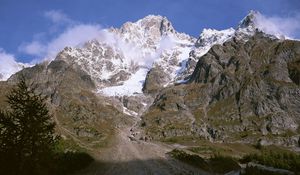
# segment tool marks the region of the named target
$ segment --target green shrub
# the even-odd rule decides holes
[[[263,165],[270,166],[276,168],[284,169],[289,170],[295,172],[300,172],[300,155],[292,152],[282,151],[262,150],[263,151],[259,154],[251,154],[244,157],[241,161],[243,163],[251,162],[255,162]]]

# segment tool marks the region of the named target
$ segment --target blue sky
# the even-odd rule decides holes
[[[180,32],[184,32],[193,36],[197,37],[204,28],[225,29],[231,27],[235,27],[238,23],[251,9],[259,11],[267,17],[275,17],[277,21],[281,21],[285,19],[300,19],[300,0],[199,0],[0,0],[0,52],[12,55],[17,61],[28,62],[41,59],[51,47],[61,40],[55,40],[72,27],[80,25],[87,25],[92,28],[84,28],[85,26],[81,26],[87,32],[94,32],[95,28],[119,27],[127,21],[135,21],[147,15],[152,14],[166,16],[172,23],[175,29]],[[295,26],[291,34],[296,38],[300,38],[300,33],[295,30],[299,26]],[[61,45],[69,43],[58,43]],[[49,44],[49,40],[54,42]]]

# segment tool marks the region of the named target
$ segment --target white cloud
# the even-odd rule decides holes
[[[63,49],[67,46],[71,47],[78,46],[86,42],[87,41],[94,39],[100,36],[102,28],[98,25],[94,25],[80,24],[72,27],[67,28],[64,32],[60,34],[55,38],[46,43],[42,43],[41,41],[35,40],[29,43],[24,43],[19,47],[19,51],[23,52],[27,54],[40,57],[42,60],[46,58],[49,59],[54,59],[57,53]]]
[[[35,55],[40,56],[44,54],[45,52],[45,48],[46,50],[45,46],[38,41],[34,41],[30,43],[25,43],[21,44],[21,46],[17,49],[20,51],[31,55]]]
[[[98,39],[102,42],[106,43],[113,46],[121,51],[128,60],[133,60],[141,65],[148,65],[152,64],[154,59],[156,59],[159,55],[157,54],[152,55],[142,52],[138,45],[134,43],[130,43],[126,42],[117,35],[110,32],[106,29],[102,29],[100,25],[90,24],[81,24],[77,22],[76,23],[66,15],[60,11],[56,10],[53,10],[45,12],[45,16],[53,22],[53,26],[55,26],[62,23],[67,24],[65,30],[54,38],[48,42],[43,42],[39,37],[28,43],[24,43],[19,47],[19,51],[34,56],[39,59],[35,59],[34,62],[40,62],[36,60],[51,60],[55,58],[58,53],[66,47],[76,47],[80,46],[86,42],[93,39]],[[168,37],[163,38],[159,45],[158,52],[160,54],[164,49],[172,47],[171,43],[173,43],[172,39]]]
[[[35,63],[40,62],[37,60],[53,60],[60,51],[67,47],[81,47],[85,43],[90,40],[97,39],[102,42],[112,46],[120,50],[125,57],[128,62],[132,60],[140,65],[151,65],[161,54],[164,50],[169,49],[175,46],[175,40],[170,36],[166,36],[162,38],[158,45],[156,52],[146,53],[140,47],[134,43],[127,42],[122,39],[117,35],[114,34],[106,29],[102,29],[100,25],[83,24],[79,24],[71,27],[67,29],[57,37],[53,39],[47,43],[42,44],[40,41],[36,40],[26,44],[21,45],[19,50],[25,53],[39,57],[41,59],[35,60],[31,63]]]
[[[58,10],[49,10],[51,11],[46,11],[44,14],[46,18],[50,19],[53,23],[71,23],[74,21],[72,20],[65,14],[62,11]]]
[[[35,63],[46,59],[54,59],[58,52],[68,46],[71,47],[78,46],[88,41],[98,37],[102,34],[102,38],[105,35],[100,25],[86,24],[81,24],[71,19],[65,14],[59,10],[51,10],[45,12],[44,15],[45,17],[53,22],[53,25],[49,29],[48,33],[53,33],[51,32],[56,31],[57,27],[59,26],[63,28],[63,32],[56,34],[56,37],[51,39],[47,42],[43,42],[40,37],[36,37],[33,41],[21,44],[18,49],[19,51],[36,57],[34,61]]]
[[[158,45],[158,47],[156,51],[155,50],[154,54],[149,56],[150,57],[143,58],[142,63],[142,64],[146,65],[151,66],[155,60],[157,60],[158,57],[161,56],[162,53],[166,50],[168,50],[172,48],[176,45],[175,42],[176,42],[173,36],[163,36]]]
[[[20,64],[15,61],[15,59],[14,55],[7,53],[1,48],[0,49],[0,81],[4,81],[8,79],[10,76],[20,70],[23,67]]]
[[[295,38],[300,37],[300,14],[297,14],[293,16],[287,17],[282,17],[276,16],[268,17],[261,14],[258,14],[256,17],[256,24],[258,28],[269,34],[276,35],[274,36],[279,36],[283,35],[288,37],[291,38]]]
[[[77,25],[73,27],[68,29],[56,38],[49,42],[46,46],[46,57],[54,58],[58,52],[64,48],[64,47],[68,46],[72,47],[80,45],[88,41],[96,38],[99,37],[101,31],[101,27],[98,25],[88,25],[80,24],[82,25]]]

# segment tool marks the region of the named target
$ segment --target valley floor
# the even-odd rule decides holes
[[[169,157],[166,153],[174,149],[172,146],[166,145],[159,143],[154,143],[137,140],[131,137],[130,128],[122,128],[118,129],[118,133],[115,142],[112,147],[104,149],[99,152],[94,154],[95,161],[92,165],[82,172],[77,173],[83,175],[132,175],[136,174],[143,175],[158,175],[160,174],[165,175],[188,174],[196,174],[203,175],[210,174],[200,170],[178,161]]]

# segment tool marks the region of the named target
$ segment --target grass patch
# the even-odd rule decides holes
[[[197,155],[192,154],[188,154],[184,151],[176,149],[175,149],[168,153],[172,157],[176,159],[186,163],[195,167],[200,168],[203,170],[207,171],[211,171],[210,167],[207,161],[199,156]]]
[[[69,138],[67,139],[60,139],[58,143],[55,148],[55,152],[65,152],[66,150],[68,151],[85,152],[86,150],[78,145],[73,139]]]
[[[248,144],[232,143],[213,143],[206,141],[200,141],[202,142],[198,142],[195,144],[193,144],[198,146],[191,146],[188,150],[205,157],[212,157],[215,155],[221,155],[234,157],[238,158],[242,158],[243,156],[248,154],[251,153],[255,153],[260,152],[253,146]]]
[[[192,143],[197,140],[199,140],[199,138],[196,138],[192,136],[179,136],[175,137],[170,137],[161,139],[160,141],[163,142],[171,144],[176,143],[183,144]]]
[[[212,155],[214,155],[226,152],[227,150],[223,148],[208,146],[209,145],[204,145],[200,147],[192,147],[187,150],[189,150],[195,153],[200,154],[207,157],[212,157]]]

